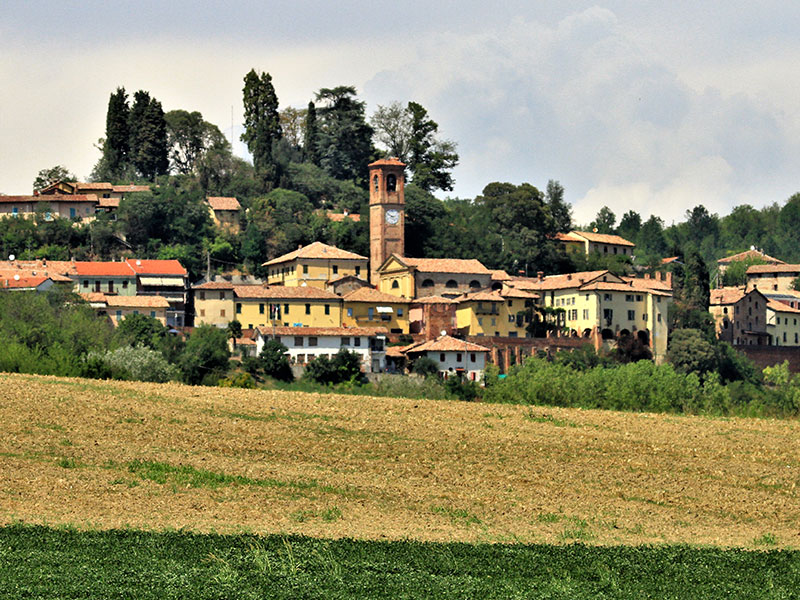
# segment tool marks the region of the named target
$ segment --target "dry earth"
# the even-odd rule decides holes
[[[300,533],[312,536],[466,541],[625,544],[676,542],[751,547],[800,547],[800,422],[793,420],[718,419],[549,408],[208,388],[0,374],[0,520],[97,527],[178,528],[216,532]]]

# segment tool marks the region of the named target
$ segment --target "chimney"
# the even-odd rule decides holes
[[[571,281],[572,279],[572,274],[567,274],[567,281]]]
[[[672,272],[667,272],[666,275],[665,280],[669,287],[672,288]]]
[[[649,280],[651,277],[650,273],[645,273],[644,275],[644,279],[647,280]]]
[[[656,278],[656,280],[661,281],[662,277],[662,273],[661,271],[657,271],[655,272]]]
[[[538,271],[537,273],[537,277],[539,282],[543,281],[543,277],[544,275],[543,271]]]

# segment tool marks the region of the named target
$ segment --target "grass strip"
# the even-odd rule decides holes
[[[86,531],[17,524],[0,528],[0,598],[34,598],[241,599],[260,598],[484,598],[654,598],[667,599],[796,598],[800,587],[800,552],[771,550],[762,552],[682,546],[594,547],[578,544],[564,546],[360,541],[346,539],[324,540],[303,537],[197,534],[180,531],[155,533],[132,530]]]

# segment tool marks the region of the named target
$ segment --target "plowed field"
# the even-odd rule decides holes
[[[0,520],[110,528],[186,528],[198,531],[276,533],[289,532],[322,537],[560,543],[579,541],[598,544],[685,543],[753,547],[800,547],[800,424],[794,420],[718,419],[533,407],[209,388],[1,374],[0,379]]]

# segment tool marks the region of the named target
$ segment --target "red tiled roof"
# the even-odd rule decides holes
[[[636,245],[618,235],[608,234],[603,234],[591,232],[577,231],[571,231],[570,234],[582,237],[594,243],[598,243],[609,244],[634,247]]]
[[[226,290],[233,289],[234,285],[232,282],[222,281],[209,281],[198,285],[192,286],[192,289],[197,290],[215,290],[222,289]]]
[[[758,250],[747,250],[749,251],[742,252],[722,258],[717,261],[719,265],[728,264],[732,262],[745,260],[750,258],[761,259],[770,264],[786,264],[785,261],[772,257]]]
[[[19,276],[17,273],[18,280],[14,276],[8,277],[0,276],[0,290],[5,289],[35,288],[51,278],[44,276]]]
[[[135,277],[135,274],[131,267],[125,262],[75,261],[75,273],[80,276],[95,276],[118,277]]]
[[[207,197],[206,200],[209,205],[214,211],[221,210],[238,211],[242,207],[235,197]]]
[[[392,295],[382,292],[370,287],[363,287],[348,293],[343,296],[343,300],[347,302],[387,303],[401,303],[406,304],[410,301],[402,297]]]
[[[112,190],[113,188],[112,184],[107,182],[75,182],[73,184],[77,190]]]
[[[109,307],[132,308],[169,308],[169,303],[167,299],[161,296],[154,295],[150,296],[135,296],[113,295],[106,295],[105,301]]]
[[[448,335],[439,337],[435,340],[431,340],[415,346],[405,351],[414,353],[431,351],[434,352],[460,351],[463,352],[488,352],[489,349],[479,345],[467,341],[454,338]]]
[[[544,277],[541,281],[536,278],[514,278],[512,285],[520,289],[535,290],[551,290],[577,288],[585,284],[593,281],[605,275],[612,279],[618,280],[620,279],[606,270],[597,270],[599,271],[580,272],[558,275],[552,275]]]
[[[369,260],[365,257],[318,241],[266,262],[261,266],[268,266],[292,261],[299,258],[314,259],[358,260]]]
[[[491,276],[492,281],[507,281],[511,279],[511,278],[506,271],[502,270],[492,269],[494,270],[490,270]]]
[[[410,304],[452,304],[456,303],[453,299],[447,298],[442,296],[434,295],[414,299],[410,300]]]
[[[791,306],[783,302],[774,300],[770,300],[767,304],[767,308],[776,312],[784,312],[797,314],[800,313],[800,309],[791,307]]]
[[[663,291],[672,291],[671,285],[667,281],[650,278],[628,277],[623,275],[622,279],[636,289],[647,290],[653,289]]]
[[[754,265],[749,267],[746,271],[747,275],[758,273],[800,273],[800,264],[790,264],[782,263],[784,264],[768,265]]]
[[[481,290],[467,293],[454,299],[458,302],[481,301],[498,302],[504,302],[504,298],[500,294],[499,290],[490,290]]]
[[[264,336],[278,335],[289,336],[313,336],[320,337],[343,336],[369,336],[384,335],[389,332],[386,328],[343,327],[289,327],[281,326],[277,327],[261,326],[256,329]]]
[[[383,165],[392,166],[399,166],[406,167],[405,163],[401,162],[398,158],[394,157],[390,157],[388,158],[380,159],[373,162],[368,165],[368,167],[379,166],[385,166]]]
[[[113,185],[113,192],[120,193],[150,192],[151,190],[150,186],[146,185],[138,185],[129,184],[125,185]]]
[[[135,272],[140,275],[178,275],[187,276],[188,273],[178,260],[172,259],[167,260],[151,259],[127,259],[126,261]]]
[[[671,292],[648,288],[636,288],[628,283],[594,281],[580,287],[580,291],[613,291],[629,293],[646,293],[658,296],[672,296]]]
[[[420,258],[401,257],[400,260],[407,265],[415,267],[417,271],[425,273],[450,273],[473,274],[482,274],[491,275],[491,273],[481,262],[476,259]]]
[[[341,297],[331,292],[322,289],[309,286],[275,286],[253,285],[235,285],[233,288],[236,296],[241,298],[268,299],[272,298],[279,299],[300,299],[341,300]]]
[[[98,200],[96,194],[75,194],[71,195],[59,194],[53,194],[49,195],[39,195],[35,196],[31,195],[4,196],[0,194],[0,203],[8,204],[17,203],[47,203],[70,202],[91,202],[96,203]]]
[[[743,289],[738,287],[723,287],[725,288],[712,289],[710,292],[710,305],[727,305],[736,303],[746,295]]]
[[[518,289],[513,287],[506,287],[500,291],[500,295],[505,298],[535,299],[540,298],[539,294],[528,291],[522,289]]]
[[[360,222],[360,214],[356,213],[329,213],[331,212],[325,214],[329,220],[335,222],[340,222],[349,219],[355,222]]]

